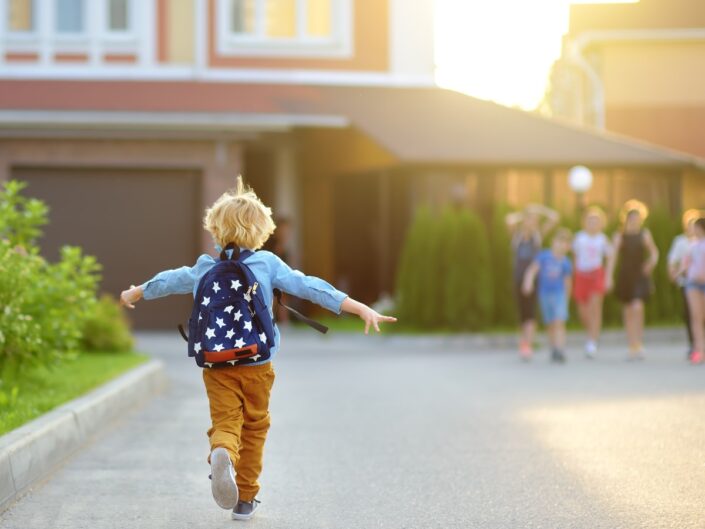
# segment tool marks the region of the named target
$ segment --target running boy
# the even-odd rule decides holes
[[[568,229],[562,228],[557,231],[552,240],[551,248],[540,252],[525,273],[522,289],[525,295],[529,295],[534,289],[535,280],[538,275],[538,295],[540,308],[544,322],[548,327],[549,340],[551,348],[551,361],[559,363],[565,362],[564,348],[566,339],[565,324],[568,318],[568,302],[571,286],[572,265],[567,256],[571,242],[571,234]]]
[[[595,357],[602,324],[602,312],[605,289],[605,260],[611,256],[612,248],[609,239],[603,232],[605,225],[605,214],[600,208],[593,206],[588,209],[584,217],[583,225],[584,229],[577,233],[573,241],[573,248],[575,267],[575,276],[574,295],[581,320],[586,330],[588,339],[585,344],[585,356],[590,359]]]
[[[270,423],[269,398],[274,376],[271,360],[279,350],[279,331],[274,327],[274,346],[270,351],[270,359],[245,365],[202,370],[209,402],[212,425],[207,434],[210,441],[211,486],[214,498],[220,507],[233,510],[232,519],[249,520],[260,506],[256,496],[259,490],[258,478],[261,472],[264,443]],[[205,213],[204,228],[211,233],[218,251],[232,243],[240,248],[255,251],[243,261],[255,276],[271,315],[274,288],[311,301],[335,313],[346,312],[358,315],[365,323],[365,335],[371,326],[378,331],[380,322],[394,322],[395,318],[384,316],[354,300],[319,278],[308,276],[294,270],[271,252],[258,251],[275,230],[271,209],[265,206],[251,189],[238,176],[236,188],[224,194]],[[145,283],[121,292],[121,303],[131,309],[139,299],[153,299],[173,294],[195,294],[200,279],[218,260],[205,253],[199,257],[196,264],[162,272]]]

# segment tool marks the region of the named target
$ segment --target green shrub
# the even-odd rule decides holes
[[[43,333],[40,323],[29,314],[27,309],[30,304],[36,278],[43,264],[40,257],[33,255],[24,255],[15,250],[10,241],[0,239],[0,377],[10,367],[15,368],[21,364],[33,359],[48,360],[54,353],[44,348]]]
[[[442,254],[445,260],[445,275],[443,279],[445,283],[444,307],[445,317],[443,323],[457,330],[479,330],[488,326],[492,321],[494,298],[489,244],[485,227],[478,216],[471,211],[454,209],[445,212],[442,236],[445,241]]]
[[[21,246],[28,250],[35,247],[36,239],[41,236],[41,227],[47,223],[48,208],[41,200],[24,197],[20,194],[27,184],[19,181],[7,181],[0,189],[0,239],[6,240],[11,246]]]
[[[84,320],[91,311],[95,302],[100,267],[93,257],[83,255],[79,247],[63,247],[58,263],[50,263],[38,255],[36,240],[41,234],[40,227],[46,223],[48,208],[40,201],[23,197],[19,193],[25,185],[12,181],[4,184],[0,190],[0,311],[0,376],[7,377],[25,364],[38,364],[49,365],[66,355],[76,352],[80,344]]]
[[[116,352],[123,352],[132,350],[134,343],[133,338],[129,330],[129,324],[122,308],[115,299],[108,295],[103,295],[98,302],[93,305],[92,309],[84,319],[82,331],[81,349],[85,351]]]
[[[406,324],[429,330],[444,327],[460,330],[475,330],[491,324],[494,301],[489,244],[485,227],[477,215],[469,211],[448,207],[438,219],[426,208],[420,208],[407,235],[400,262],[397,285],[397,304],[399,316]]]
[[[658,322],[662,323],[679,321],[682,310],[681,296],[671,281],[668,272],[667,254],[673,240],[681,231],[680,219],[674,218],[663,208],[653,209],[647,220],[647,226],[652,234],[655,243],[659,251],[659,261],[652,275],[654,290],[653,295],[646,305],[647,321],[651,323]]]
[[[504,218],[511,210],[507,205],[496,205],[493,211],[489,231],[489,247],[492,275],[493,291],[495,300],[492,321],[493,325],[500,326],[513,326],[517,324],[517,314],[513,284],[513,265],[512,258],[511,237]]]
[[[406,324],[431,327],[438,325],[442,322],[442,297],[438,291],[438,285],[431,280],[440,273],[442,262],[439,254],[440,242],[439,234],[440,228],[439,223],[428,208],[422,207],[417,212],[405,240],[397,276],[397,304],[399,316]]]

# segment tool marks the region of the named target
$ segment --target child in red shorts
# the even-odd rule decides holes
[[[576,235],[573,242],[573,250],[575,263],[574,296],[577,303],[580,318],[587,332],[588,337],[585,346],[585,353],[587,358],[594,358],[596,352],[602,324],[602,309],[605,290],[605,274],[604,263],[613,251],[609,239],[603,232],[605,225],[605,214],[599,207],[590,207],[585,214],[583,221],[583,230]]]

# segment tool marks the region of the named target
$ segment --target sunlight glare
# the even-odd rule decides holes
[[[517,106],[529,110],[534,109],[542,99],[552,63],[560,56],[562,35],[567,31],[570,3],[634,3],[639,0],[616,1],[612,0],[571,1],[567,0],[436,0],[436,80],[439,85],[511,106]]]

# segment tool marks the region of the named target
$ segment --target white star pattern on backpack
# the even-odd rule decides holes
[[[242,285],[239,280],[231,280],[231,289],[232,289],[237,291]]]
[[[215,329],[213,328],[208,328],[205,334],[207,338],[211,338],[209,339],[215,338]]]
[[[217,294],[221,289],[218,282],[214,282],[213,286],[212,287],[213,291]]]
[[[239,349],[244,347],[246,343],[242,338],[239,338],[235,341],[234,346],[235,348]]]
[[[231,304],[224,309],[225,314],[226,313],[231,314],[234,309],[234,308]]]
[[[267,343],[266,336],[267,335],[263,332],[259,334],[259,338],[262,343],[265,344]]]
[[[214,351],[217,352],[219,352],[223,350],[224,349],[223,344],[216,344],[214,347]]]
[[[226,338],[228,339],[232,339],[235,334],[235,333],[234,329],[231,329],[226,332]]]
[[[210,302],[210,298],[208,297],[204,297],[201,305],[208,306]]]
[[[252,322],[250,321],[245,321],[244,324],[244,329],[250,331],[252,330]]]
[[[235,321],[239,321],[241,319],[242,315],[241,311],[238,310],[234,315],[234,319]]]
[[[225,323],[222,318],[217,318],[216,321],[216,325],[220,328],[224,327],[225,325]]]
[[[201,342],[198,342],[194,344],[194,350],[197,354],[198,353],[201,351]]]

